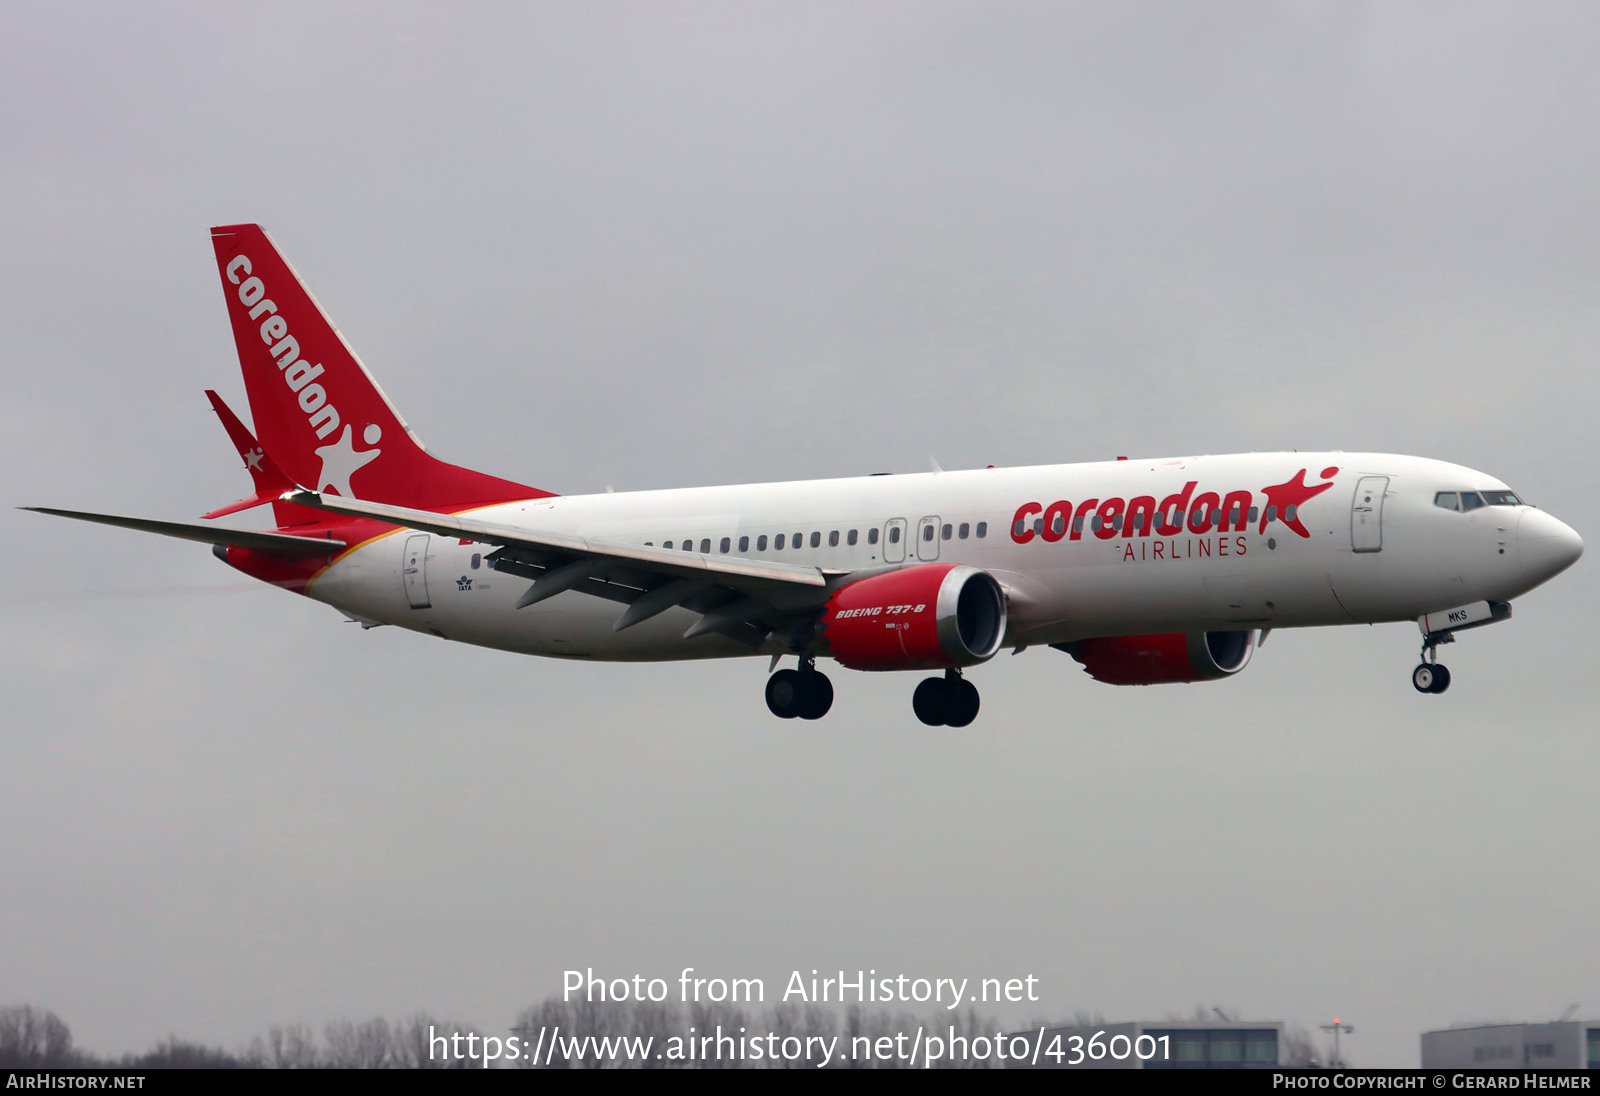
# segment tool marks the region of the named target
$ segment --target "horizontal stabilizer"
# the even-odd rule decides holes
[[[211,525],[167,521],[38,507],[20,507],[25,510],[152,533],[204,543],[258,550],[281,556],[306,557],[331,555],[347,547],[346,542],[334,539],[308,537],[269,532],[233,529]]]

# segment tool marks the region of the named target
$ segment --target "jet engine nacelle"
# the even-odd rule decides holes
[[[1117,685],[1145,685],[1167,683],[1184,683],[1228,677],[1242,670],[1249,662],[1256,644],[1256,633],[1252,631],[1221,631],[1098,638],[1058,645],[1086,668],[1086,672],[1099,681]]]
[[[1005,633],[1007,617],[1004,595],[997,581],[986,572],[970,566],[949,564],[922,564],[860,579],[839,588],[828,602],[822,619],[823,639],[831,656],[847,668],[872,671],[945,669],[969,666],[986,661],[998,651]]]

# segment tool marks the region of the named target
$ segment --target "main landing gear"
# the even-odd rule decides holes
[[[781,718],[819,719],[828,712],[833,701],[833,687],[825,675],[815,670],[813,658],[802,658],[799,670],[782,669],[771,674],[766,689],[766,700],[771,712]]]
[[[965,727],[973,722],[979,711],[980,699],[977,689],[963,678],[957,669],[948,669],[942,678],[927,678],[919,684],[913,695],[913,709],[919,720],[929,726]]]
[[[1412,673],[1412,682],[1418,692],[1437,694],[1446,692],[1452,679],[1447,667],[1437,662],[1437,646],[1443,643],[1454,642],[1454,636],[1448,633],[1426,635],[1423,642],[1421,661]]]

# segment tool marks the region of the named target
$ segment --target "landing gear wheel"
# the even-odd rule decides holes
[[[765,692],[766,700],[770,711],[779,718],[790,719],[801,714],[802,699],[806,692],[801,681],[801,674],[795,670],[783,669],[770,675]]]
[[[945,693],[946,723],[952,727],[966,727],[974,721],[980,708],[980,699],[978,691],[970,682],[958,678],[942,682]]]
[[[930,726],[941,726],[947,723],[945,681],[940,678],[928,678],[919,683],[913,695],[913,710],[919,720],[924,724]]]
[[[1437,646],[1456,641],[1453,633],[1425,633],[1422,646],[1421,661],[1412,673],[1413,686],[1421,693],[1441,694],[1449,688],[1451,675],[1447,667],[1437,662]]]
[[[800,673],[802,693],[797,712],[800,718],[808,720],[818,720],[829,711],[834,698],[833,688],[828,678],[819,672],[811,671]]]
[[[961,678],[958,671],[950,670],[941,678],[929,678],[920,682],[913,695],[913,710],[919,720],[929,726],[965,727],[971,724],[978,714],[980,703],[978,691],[972,684]]]

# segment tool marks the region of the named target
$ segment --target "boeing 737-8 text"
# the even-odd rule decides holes
[[[850,669],[934,671],[914,689],[913,708],[924,724],[966,726],[978,714],[979,694],[962,673],[1006,648],[1049,645],[1073,656],[1094,679],[1122,686],[1190,682],[1238,674],[1269,629],[1415,620],[1423,638],[1413,683],[1423,693],[1443,693],[1451,679],[1435,652],[1462,630],[1507,619],[1511,601],[1572,565],[1583,552],[1579,536],[1487,474],[1437,460],[1377,453],[1281,453],[1167,458],[564,497],[445,463],[429,455],[261,228],[252,224],[214,228],[213,242],[256,435],[213,393],[207,394],[253,479],[254,493],[191,524],[44,508],[44,512],[211,543],[218,558],[246,574],[331,605],[368,627],[389,624],[481,646],[563,658],[635,661],[769,655],[767,705],[780,717],[820,718],[832,705],[832,687],[815,662],[827,657]],[[212,525],[209,520],[259,505],[271,505],[277,529],[256,532]],[[797,656],[798,668],[775,670],[782,656]]]

